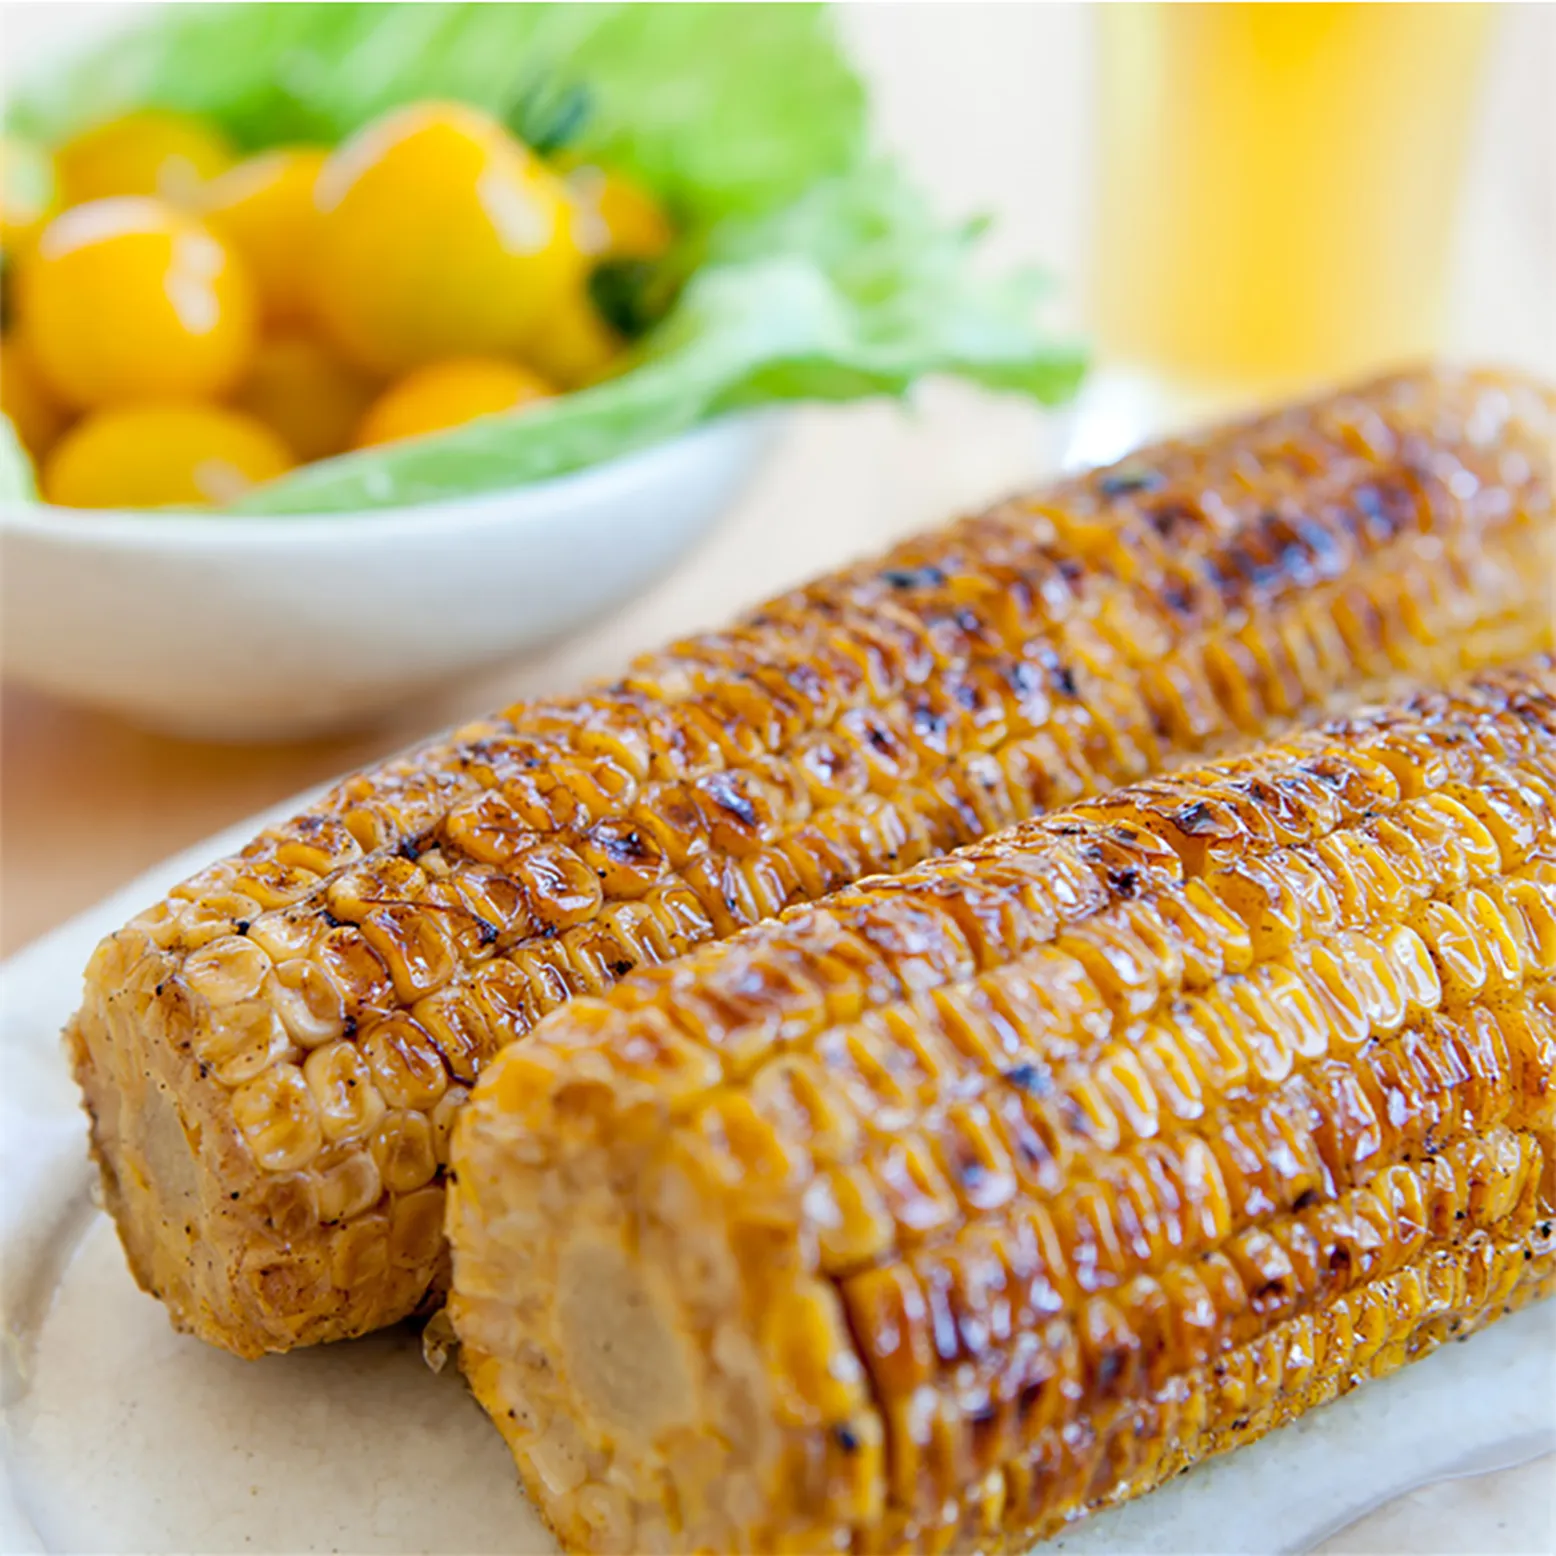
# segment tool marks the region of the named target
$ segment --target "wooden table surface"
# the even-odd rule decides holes
[[[796,413],[787,433],[731,513],[699,550],[644,596],[554,649],[481,680],[455,686],[435,704],[408,708],[388,726],[299,745],[242,746],[190,743],[130,728],[108,715],[69,707],[8,683],[0,696],[0,956],[9,954],[175,852],[230,824],[464,717],[480,714],[525,695],[566,689],[617,670],[631,654],[698,627],[716,625],[734,611],[820,570],[1033,479],[1054,458],[1056,423],[1028,406],[947,385],[933,385],[912,409],[883,404]]]

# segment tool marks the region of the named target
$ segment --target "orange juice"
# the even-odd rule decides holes
[[[1101,6],[1101,159],[1093,319],[1102,354],[1180,379],[1284,390],[1430,353],[1437,346],[1445,300],[1452,222],[1485,45],[1495,7],[1469,4],[1129,4]]]

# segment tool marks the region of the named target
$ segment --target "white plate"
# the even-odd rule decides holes
[[[267,820],[296,811],[300,798],[175,857],[9,961],[0,975],[0,1291],[7,1325],[2,1377],[10,1506],[0,1499],[0,1551],[143,1552],[523,1552],[555,1549],[518,1490],[507,1453],[451,1369],[433,1376],[406,1331],[246,1364],[171,1331],[158,1304],[134,1289],[111,1228],[92,1204],[82,1121],[55,1035],[77,1001],[80,973],[96,940],[212,858],[242,845]],[[1271,1553],[1309,1550],[1360,1515],[1414,1487],[1528,1461],[1556,1446],[1556,1303],[1546,1303],[1369,1387],[1228,1458],[1206,1465],[1134,1505],[1099,1517],[1044,1549],[1079,1556],[1105,1553]],[[1433,1552],[1550,1551],[1556,1528],[1556,1487],[1538,1470],[1501,1477],[1493,1497],[1474,1481],[1432,1487],[1426,1544],[1417,1530],[1408,1548]]]

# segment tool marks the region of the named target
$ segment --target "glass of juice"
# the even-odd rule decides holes
[[[1443,324],[1456,200],[1495,6],[1472,4],[1120,4],[1100,6],[1100,173],[1093,262],[1092,325],[1104,364],[1127,365],[1216,399],[1266,398],[1431,355]]]

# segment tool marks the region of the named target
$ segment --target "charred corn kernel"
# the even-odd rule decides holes
[[[275,1065],[235,1089],[232,1102],[233,1116],[258,1162],[271,1173],[293,1169],[312,1163],[324,1140],[318,1109],[302,1071],[288,1062]]]
[[[333,1222],[345,1222],[368,1212],[382,1196],[382,1182],[372,1153],[363,1147],[360,1139],[348,1139],[325,1149],[316,1160],[314,1171],[320,1219]]]
[[[557,301],[578,284],[585,265],[574,234],[575,218],[561,181],[498,123],[476,109],[458,104],[418,103],[393,111],[363,129],[331,155],[316,181],[310,310],[337,348],[365,369],[387,375],[451,356],[518,354]]]
[[[314,187],[329,152],[321,148],[291,147],[268,151],[229,168],[208,183],[201,192],[198,207],[205,221],[239,257],[254,282],[263,314],[270,323],[296,323],[306,317],[308,277],[313,257]]]
[[[91,127],[66,140],[54,151],[64,204],[70,206],[117,196],[156,196],[189,206],[197,200],[204,184],[227,168],[234,158],[230,146],[212,124],[190,115],[153,108],[137,110]]]
[[[303,1065],[303,1072],[312,1092],[325,1140],[359,1139],[368,1134],[385,1114],[385,1100],[374,1086],[371,1072],[360,1050],[354,1045],[343,1042],[332,1042],[310,1051]]]
[[[377,392],[377,385],[312,336],[291,330],[263,338],[256,348],[246,376],[232,396],[232,404],[276,432],[300,463],[325,458],[348,451],[361,420]]]
[[[319,963],[300,957],[293,957],[277,964],[265,991],[267,1001],[276,1011],[293,1042],[305,1050],[317,1047],[345,1031],[346,1009],[342,991],[336,979]]]
[[[185,966],[185,981],[192,990],[214,1008],[246,1001],[259,993],[271,968],[270,958],[258,945],[241,936],[233,936],[209,942],[191,956]]]
[[[293,463],[290,452],[270,430],[252,418],[221,407],[190,402],[136,405],[96,411],[83,418],[55,445],[45,462],[41,484],[45,500],[56,505],[80,508],[132,508],[190,504],[217,505],[233,501],[256,484],[283,474]],[[225,933],[226,921],[217,918],[212,924],[213,933]],[[260,902],[250,897],[257,914]]]
[[[1500,803],[1556,778],[1556,657],[1546,656],[1057,813],[887,879],[864,882],[557,1011],[490,1064],[455,1126],[448,1228],[454,1253],[451,1312],[473,1387],[511,1445],[527,1488],[567,1548],[718,1550],[1021,1549],[1077,1514],[1147,1489],[1188,1463],[1239,1444],[1556,1286],[1549,1078],[1556,1055],[1556,978],[1520,955],[1502,908],[1515,889],[1556,904],[1556,880],[1521,875],[1523,858],[1556,849],[1556,810],[1504,852],[1468,806],[1438,803],[1442,776]],[[1324,853],[1373,851],[1382,817],[1412,836],[1431,826],[1424,899],[1407,929],[1389,892],[1356,890],[1338,912],[1294,913],[1239,966],[1204,972],[1184,951],[1215,901],[1246,922],[1250,880],[1278,907],[1292,882],[1319,878]],[[1043,995],[1086,986],[1094,1025],[1079,1031],[1061,996],[1031,1001],[1000,1052],[966,1042],[962,1013],[1023,982]],[[709,1061],[700,1085],[669,1084],[650,1058],[666,1026]],[[1064,1147],[1063,1170],[1047,1181],[1023,1171],[1013,1117]],[[892,1108],[855,1086],[864,1035],[898,1087]],[[1396,970],[1421,944],[1442,973],[1429,989]],[[1183,1039],[1194,1023],[1218,1026],[1236,1065]],[[949,905],[981,909],[975,955]],[[1192,816],[1215,817],[1214,841],[1196,842]],[[593,1510],[612,1497],[608,1538]],[[1133,946],[1151,939],[1149,978]]]
[[[553,388],[532,371],[514,363],[488,358],[459,358],[430,363],[405,375],[383,392],[366,410],[355,432],[354,447],[361,448],[446,430],[486,416],[509,412],[552,396]]]
[[[211,1012],[192,1035],[191,1051],[208,1072],[224,1085],[235,1086],[261,1076],[274,1063],[290,1053],[285,1031],[275,1012],[266,1002],[254,1000]]]
[[[18,269],[18,323],[36,366],[54,392],[68,404],[80,408],[222,394],[233,386],[245,370],[254,342],[254,299],[251,284],[226,246],[196,219],[154,199],[125,197],[74,207],[49,223]]]
[[[718,1060],[694,1040],[699,1024],[725,1031],[724,1052],[738,1063],[828,1021],[827,1055],[754,1087],[750,1111],[709,1121],[696,1171],[716,1175],[747,1150],[771,1172],[818,1130],[838,1157],[813,1199],[829,1259],[865,1255],[900,1223],[930,1240],[991,1199],[1051,1192],[1089,1151],[1173,1147],[1129,1194],[1190,1182],[1210,1225],[1311,1171],[1285,1117],[1205,1125],[1230,1089],[1285,1086],[1440,1007],[1443,976],[1416,918],[1449,858],[1457,892],[1484,890],[1490,812],[1522,839],[1506,896],[1526,928],[1521,977],[1556,958],[1556,924],[1531,866],[1553,808],[1506,720],[1492,766],[1415,755],[1372,725],[1257,797],[1150,783],[1098,805],[1133,841],[1094,830],[1033,862],[1016,852],[956,876],[906,924],[883,886],[825,949],[822,983],[761,957],[715,986],[682,987],[677,958],[701,943],[874,873],[896,873],[979,836],[996,816],[1025,817],[1239,743],[1243,709],[1271,730],[1285,722],[1269,688],[1295,674],[1304,710],[1392,690],[1402,632],[1427,677],[1549,644],[1551,398],[1522,379],[1421,373],[1142,453],[786,594],[735,623],[639,660],[611,686],[521,706],[343,783],[316,807],[178,888],[96,962],[69,1038],[111,1204],[135,1269],[187,1328],[245,1354],[361,1332],[408,1314],[439,1275],[436,1254],[417,1272],[372,1245],[427,1165],[419,1143],[374,1154],[373,1130],[332,1139],[346,1059],[307,1056],[337,1041],[361,1052],[388,1115],[427,1117],[437,1163],[460,1099],[490,1059],[558,1006],[639,972],[638,992],[675,986],[680,1023],[657,1019],[609,1062],[580,1042],[579,1064],[627,1062],[668,1097],[705,1091]],[[259,1207],[273,1172],[234,1137],[232,1091],[265,1063],[329,1072],[308,1095],[322,1154],[358,1141],[384,1184],[378,1201],[276,1245]],[[256,995],[215,1006],[184,977],[192,955],[249,940],[274,963]],[[920,1138],[907,1126],[972,1055],[1010,1077],[1001,1106],[950,1113]],[[1236,623],[1251,671],[1232,708],[1212,684],[1203,650]],[[1373,633],[1353,649],[1291,650],[1327,638],[1340,597],[1369,600]],[[1342,1098],[1348,1150],[1385,1127],[1387,1105],[1363,1089]],[[1131,1255],[1098,1228],[1077,1268],[1051,1278],[1068,1291]],[[216,1021],[223,1069],[199,1074],[184,1045]],[[1345,429],[1360,417],[1399,455],[1358,453]],[[1126,1019],[1154,1040],[1092,1064]],[[231,1012],[269,1005],[276,1022],[229,1031]],[[1145,899],[1157,877],[1187,869],[1182,888]],[[307,1253],[306,1295],[283,1273]],[[869,1167],[848,1154],[869,1121]],[[1205,1129],[1199,1147],[1183,1146],[1180,1118]],[[584,1119],[596,1101],[583,1082],[570,1097]],[[1141,1201],[1142,1227],[1168,1213]]]
[[[38,371],[24,342],[14,333],[0,341],[0,410],[10,421],[19,441],[34,460],[40,460],[50,449],[68,424],[69,416]]]

